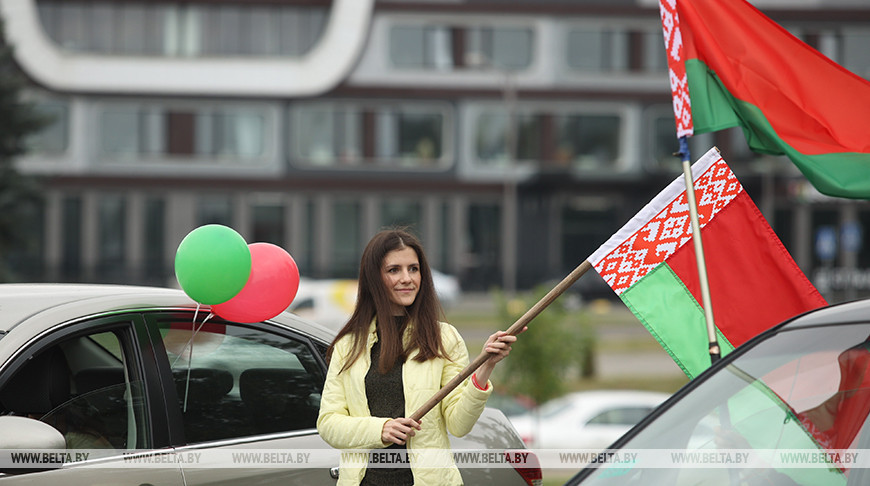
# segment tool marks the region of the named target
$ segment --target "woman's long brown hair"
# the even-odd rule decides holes
[[[403,229],[382,230],[370,240],[363,253],[360,265],[357,301],[354,311],[346,324],[339,332],[327,352],[327,359],[331,359],[335,343],[348,334],[353,335],[353,345],[350,354],[341,371],[349,368],[361,355],[365,348],[372,318],[376,318],[380,335],[380,354],[378,369],[382,373],[389,371],[398,359],[405,360],[414,349],[420,349],[414,360],[422,362],[437,357],[448,358],[442,342],[438,321],[443,312],[435,291],[431,271],[420,241],[411,233]],[[410,247],[416,252],[420,268],[421,281],[415,301],[405,309],[412,331],[409,349],[404,348],[401,329],[394,325],[393,306],[382,277],[382,266],[387,253]]]

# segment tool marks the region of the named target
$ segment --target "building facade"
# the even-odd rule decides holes
[[[423,238],[435,268],[458,277],[464,289],[523,289],[565,276],[680,172],[657,2],[648,1],[372,0],[195,0],[161,2],[58,0],[0,0],[8,38],[22,71],[33,81],[27,94],[54,122],[31,140],[31,152],[19,161],[21,171],[41,178],[46,199],[21,226],[36,242],[9,256],[22,280],[172,284],[175,248],[190,229],[216,222],[237,229],[248,240],[276,243],[291,252],[304,276],[316,278],[355,277],[363,245],[382,226],[409,225]],[[863,279],[870,257],[862,242],[863,227],[870,227],[870,209],[862,202],[824,198],[811,190],[787,159],[752,155],[738,130],[692,137],[692,149],[697,156],[716,144],[805,272],[835,299],[857,296],[870,287]],[[855,2],[761,1],[756,4],[793,33],[860,76],[870,76],[870,8]],[[593,275],[579,281],[580,291],[602,291]],[[834,252],[825,250],[833,233]]]

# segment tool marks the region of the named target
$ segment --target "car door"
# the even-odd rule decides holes
[[[144,323],[139,313],[86,320],[66,325],[60,324],[50,332],[35,338],[0,368],[0,414],[32,418],[48,424],[62,434],[66,447],[62,466],[46,470],[37,456],[9,456],[14,464],[4,463],[3,484],[61,484],[68,486],[103,484],[128,485],[164,484],[184,484],[180,466],[161,462],[160,467],[138,461],[144,456],[158,457],[169,452],[164,407],[148,393],[155,390],[153,367],[154,359],[149,347],[140,347]],[[18,467],[23,462],[27,468]]]
[[[315,428],[325,373],[325,363],[310,339],[285,328],[269,324],[243,325],[210,318],[206,323],[202,314],[178,312],[174,314],[153,314],[146,317],[160,359],[167,401],[176,405],[169,407],[173,442],[180,454],[190,459],[182,464],[187,485],[253,484],[266,485],[331,485],[336,482],[330,475],[330,469],[338,465],[338,453],[321,440]]]

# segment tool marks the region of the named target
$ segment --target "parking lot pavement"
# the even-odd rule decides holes
[[[676,364],[667,352],[658,345],[650,333],[638,322],[613,326],[597,326],[599,351],[596,355],[596,369],[599,376],[603,378],[625,376],[684,376],[683,372]],[[625,349],[618,344],[626,342],[644,343],[640,349]],[[615,307],[612,312],[622,315],[615,318],[621,321],[625,320],[625,314],[631,315],[629,310]]]
[[[602,378],[626,376],[654,376],[659,377],[672,375],[679,376],[685,375],[664,350],[657,351],[631,352],[615,352],[597,353],[596,358],[596,368],[598,376]]]

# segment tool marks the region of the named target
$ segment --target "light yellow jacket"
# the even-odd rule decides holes
[[[316,427],[322,438],[333,447],[339,449],[376,449],[388,447],[381,440],[382,427],[390,418],[372,417],[369,410],[365,387],[365,376],[370,366],[370,351],[377,338],[374,320],[367,340],[366,350],[348,369],[340,373],[352,348],[352,336],[345,336],[336,343],[329,366]],[[478,389],[467,379],[422,418],[420,430],[407,443],[408,450],[431,449],[446,450],[450,448],[447,431],[459,438],[470,432],[483,410],[493,387],[488,381],[486,391]],[[454,327],[446,323],[440,323],[443,346],[453,361],[440,358],[419,362],[413,359],[417,352],[412,352],[402,369],[406,417],[413,413],[468,364],[468,351],[462,338]],[[448,457],[451,466],[444,468],[423,468],[411,463],[416,485],[462,485],[462,477],[452,461],[452,457]],[[338,486],[359,484],[365,474],[365,467],[349,467],[342,465],[338,481]]]

